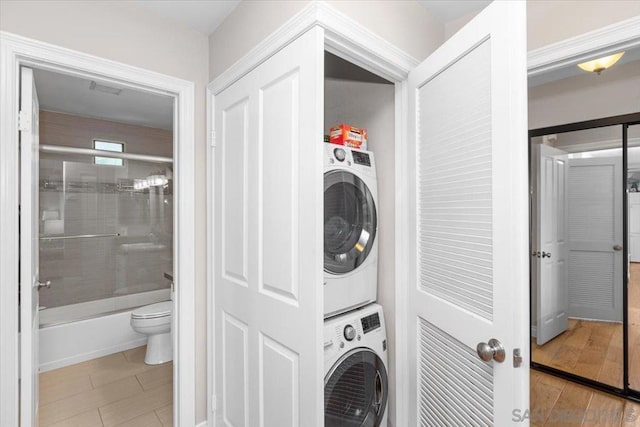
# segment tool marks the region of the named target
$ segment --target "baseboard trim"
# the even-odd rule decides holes
[[[131,341],[114,346],[100,349],[95,351],[85,353],[66,358],[56,360],[40,365],[39,372],[44,372],[60,368],[71,365],[105,356],[145,345],[147,341],[147,338],[142,338],[132,341]]]

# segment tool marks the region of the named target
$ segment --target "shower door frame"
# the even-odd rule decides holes
[[[0,224],[0,312],[2,316],[0,323],[0,425],[19,425],[19,369],[20,357],[18,320],[20,312],[18,303],[19,287],[19,180],[20,176],[18,119],[20,76],[20,66],[26,66],[91,79],[97,78],[132,88],[172,96],[174,100],[174,168],[176,199],[174,206],[174,279],[176,286],[174,309],[174,347],[173,418],[176,426],[195,426],[195,264],[195,228],[193,218],[195,210],[195,86],[193,82],[105,59],[5,32],[0,32],[0,108]]]

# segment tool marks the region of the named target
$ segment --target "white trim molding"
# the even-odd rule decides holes
[[[325,49],[351,62],[392,81],[401,81],[417,65],[419,61],[349,17],[323,1],[311,3],[256,46],[209,84],[208,88],[213,94],[217,94],[249,72],[313,26],[321,26],[325,31]]]
[[[555,70],[564,66],[576,64],[584,61],[640,46],[640,15],[608,26],[530,51],[528,55],[528,73],[529,77]]]
[[[19,167],[18,108],[19,68],[24,65],[87,78],[97,77],[123,85],[174,97],[174,169],[176,196],[174,211],[174,249],[174,275],[176,286],[175,309],[173,321],[174,339],[174,421],[176,426],[190,427],[195,425],[195,254],[195,228],[193,218],[195,210],[195,124],[195,86],[192,82],[53,45],[5,32],[0,32],[0,159],[0,267],[2,277],[0,292],[0,343],[0,426],[18,426],[19,410],[18,272],[19,254],[18,214],[19,196]]]

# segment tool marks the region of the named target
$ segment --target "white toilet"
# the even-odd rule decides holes
[[[148,335],[148,339],[145,359],[145,363],[151,365],[159,364],[171,361],[173,354],[171,330],[172,310],[172,301],[166,301],[141,307],[133,311],[131,315],[131,326],[133,330],[141,334]]]

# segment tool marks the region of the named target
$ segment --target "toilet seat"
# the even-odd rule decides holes
[[[131,319],[153,319],[171,316],[172,312],[172,301],[166,301],[141,307],[133,311],[131,315]]]

